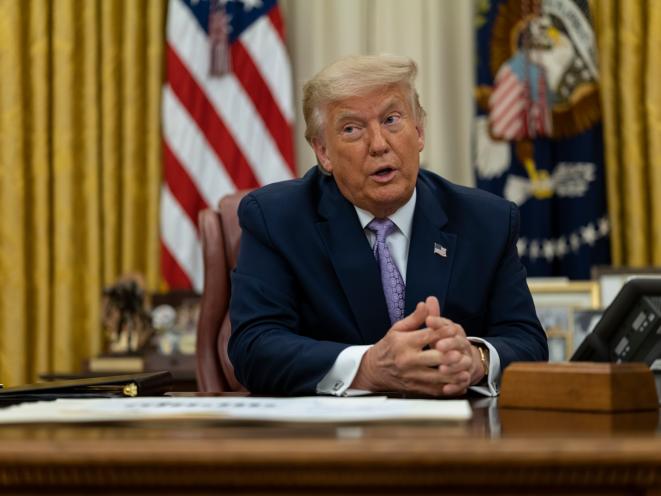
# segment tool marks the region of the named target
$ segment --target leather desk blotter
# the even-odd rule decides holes
[[[518,362],[512,364],[505,369],[501,383],[499,406],[505,408],[549,409],[575,411],[618,412],[650,410],[658,410],[659,406],[653,373],[645,363],[624,363],[620,364],[585,362],[552,363],[538,362]]]

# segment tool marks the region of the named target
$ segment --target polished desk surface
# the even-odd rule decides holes
[[[437,493],[450,494],[638,494],[661,495],[661,430],[658,411],[617,415],[498,409],[496,399],[471,400],[474,414],[469,422],[382,423],[341,425],[269,424],[232,424],[187,421],[125,424],[0,426],[0,494],[234,494],[381,494],[396,493],[419,494]]]

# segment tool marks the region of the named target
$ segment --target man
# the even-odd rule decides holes
[[[515,205],[482,191],[460,187],[419,168],[419,155],[424,145],[424,115],[414,84],[417,68],[411,59],[395,56],[361,56],[342,59],[322,70],[304,87],[304,113],[307,126],[306,135],[320,164],[300,179],[269,185],[246,196],[238,207],[242,238],[237,268],[233,274],[230,312],[233,331],[228,350],[238,380],[253,393],[294,395],[315,393],[344,394],[348,388],[376,391],[396,391],[441,396],[463,394],[470,386],[486,394],[496,394],[501,371],[513,360],[547,360],[548,352],[545,335],[538,321],[527,285],[525,270],[516,253],[518,214]]]

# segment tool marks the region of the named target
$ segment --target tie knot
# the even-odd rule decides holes
[[[388,218],[374,218],[367,226],[368,229],[374,232],[376,236],[378,241],[382,241],[388,236],[395,230],[396,226],[393,221]]]

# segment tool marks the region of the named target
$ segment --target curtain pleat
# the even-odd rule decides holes
[[[53,322],[55,356],[54,370],[70,370],[77,360],[94,352],[99,333],[89,331],[98,327],[98,315],[100,254],[94,249],[98,246],[98,140],[99,109],[97,103],[98,81],[95,61],[97,50],[95,27],[98,1],[78,0],[58,0],[54,9],[52,53],[53,59],[53,166],[54,170],[53,191],[54,230],[53,234],[54,268],[53,290],[54,296]]]
[[[39,374],[80,370],[83,359],[99,352],[102,346],[100,305],[102,288],[126,273],[144,273],[147,290],[159,289],[158,210],[161,156],[159,103],[163,72],[165,0],[2,0],[0,4],[0,157],[0,278],[0,382],[11,385],[36,380]]]
[[[644,79],[646,96],[644,109],[646,118],[647,143],[649,167],[649,182],[651,210],[651,236],[652,254],[651,263],[655,265],[661,265],[661,71],[658,58],[661,53],[661,4],[655,2],[656,8],[649,8],[646,14],[646,20],[649,26],[646,32],[646,58],[644,62],[645,72]]]
[[[659,85],[660,70],[656,60],[661,46],[661,13],[654,2],[633,2],[622,0],[601,0],[593,3],[596,22],[604,120],[605,149],[608,191],[608,201],[612,230],[611,236],[613,264],[617,266],[642,267],[661,263],[661,154],[661,89]]]
[[[166,12],[162,0],[149,0],[144,27],[148,34],[145,44],[145,107],[144,111],[145,121],[143,144],[145,151],[145,159],[144,166],[146,170],[143,187],[145,198],[144,203],[143,222],[153,229],[143,229],[138,225],[138,232],[144,235],[140,251],[145,259],[141,263],[146,280],[146,286],[155,289],[162,285],[160,258],[160,234],[158,226],[153,226],[154,219],[158,219],[160,208],[159,200],[162,177],[161,99],[164,76],[164,40]]]
[[[620,165],[622,158],[619,147],[619,133],[618,128],[619,115],[617,103],[617,44],[616,33],[613,27],[617,22],[617,13],[612,2],[602,2],[596,1],[591,3],[594,20],[598,51],[604,136],[604,147],[608,208],[611,227],[611,255],[613,264],[621,265],[624,258],[623,234],[624,227],[621,221],[623,208],[620,192]]]
[[[635,266],[645,265],[649,255],[648,250],[649,228],[647,217],[644,213],[648,201],[646,183],[645,137],[642,100],[644,87],[640,83],[643,79],[643,60],[642,55],[644,47],[642,11],[640,2],[619,2],[620,31],[619,36],[619,51],[621,55],[618,66],[618,100],[621,106],[620,138],[623,156],[620,166],[625,167],[622,196],[628,200],[625,204],[625,249],[629,263]]]
[[[0,336],[0,376],[3,382],[7,382],[7,377],[25,377],[29,361],[25,353],[26,330],[29,323],[27,308],[28,284],[24,275],[29,255],[26,249],[26,242],[29,234],[26,219],[27,214],[24,206],[27,199],[26,177],[28,169],[26,162],[28,151],[28,121],[23,110],[28,102],[29,58],[25,41],[29,36],[29,24],[18,2],[0,2],[0,74],[12,76],[0,78],[0,208],[2,212],[0,227],[0,276],[2,292],[0,299],[0,324],[4,332]],[[23,208],[17,209],[18,204]]]
[[[145,65],[145,34],[139,21],[144,19],[145,2],[137,2],[134,8],[126,9],[127,4],[133,0],[125,0],[124,4],[125,12],[122,27],[124,43],[122,47],[122,95],[121,106],[124,110],[121,124],[122,158],[121,181],[123,188],[121,196],[122,210],[121,237],[121,252],[123,256],[121,262],[121,269],[124,273],[134,267],[139,258],[137,251],[133,249],[133,243],[141,241],[137,236],[136,227],[142,224],[145,204],[142,192],[145,182],[145,170],[144,135],[141,134],[144,127],[145,115],[145,87],[143,79],[143,73]]]
[[[123,6],[121,1],[102,1],[101,6],[100,33],[101,39],[100,64],[101,99],[101,113],[102,163],[101,180],[102,184],[101,199],[102,250],[104,255],[103,282],[107,285],[121,270],[121,228],[122,211],[121,190],[121,160],[123,147],[120,133],[123,116],[122,97],[122,18]]]
[[[24,110],[24,115],[29,116],[30,155],[25,162],[25,166],[29,171],[27,183],[30,188],[31,194],[24,207],[30,214],[26,247],[29,263],[25,270],[28,287],[27,300],[29,307],[24,347],[29,366],[25,371],[26,377],[34,377],[33,371],[50,371],[53,366],[51,325],[53,316],[53,295],[50,290],[53,273],[53,256],[50,248],[53,224],[52,205],[52,185],[51,138],[50,131],[52,117],[50,104],[51,98],[51,87],[49,83],[52,72],[52,66],[50,58],[51,40],[49,33],[52,21],[52,12],[48,0],[37,0],[28,4],[29,39],[30,61],[29,103]],[[8,329],[0,326],[0,331]]]

